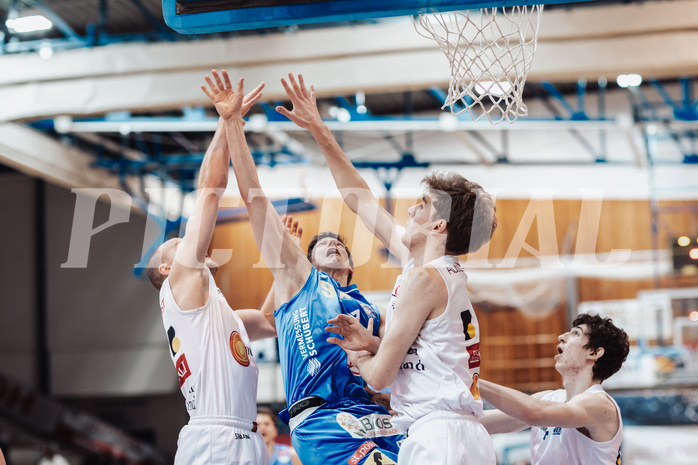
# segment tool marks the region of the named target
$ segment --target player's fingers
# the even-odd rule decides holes
[[[349,324],[355,322],[355,318],[351,316],[344,314],[338,314],[336,318],[337,318],[340,323],[344,323]]]
[[[227,70],[223,69],[222,74],[226,90],[227,89],[231,89],[232,87],[231,81],[228,73]]]
[[[335,334],[343,335],[341,330],[342,329],[336,326],[327,326],[326,328],[325,326],[325,331]]]
[[[205,77],[205,81],[206,81],[210,89],[213,93],[216,93],[218,90],[216,86],[213,82],[210,76],[206,75]]]
[[[214,69],[212,72],[213,77],[219,90],[223,90],[226,88],[225,87],[222,81],[218,72]]]
[[[265,86],[265,82],[261,82],[250,92],[250,96],[251,95],[261,94],[261,92]]]
[[[294,98],[293,91],[289,85],[283,77],[281,80],[282,86],[283,86],[285,91],[290,98]]]
[[[316,101],[316,93],[314,87],[315,86],[311,86],[310,95],[310,99],[314,104]]]
[[[341,347],[342,347],[342,344],[343,340],[335,337],[328,337],[327,340],[327,342],[337,345]]]
[[[277,106],[275,109],[276,111],[282,115],[288,117],[286,118],[291,119],[292,113],[284,107],[282,106]]]
[[[302,227],[299,226],[297,232],[297,237],[300,238],[302,237],[303,230]]]
[[[373,334],[374,320],[373,318],[369,318],[369,319],[368,323],[367,328],[371,334]]]
[[[237,88],[236,92],[240,95],[244,95],[244,77],[241,77],[238,81],[237,86]]]
[[[304,79],[302,74],[299,74],[298,76],[299,84],[301,91],[304,97],[308,98],[308,91],[305,85]]]
[[[213,93],[209,91],[209,90],[206,86],[202,85],[200,86],[202,90],[205,93],[209,99],[213,100],[214,98],[214,97]]]
[[[297,81],[292,73],[289,73],[289,80],[293,89],[295,94],[298,96],[303,95],[301,91]]]

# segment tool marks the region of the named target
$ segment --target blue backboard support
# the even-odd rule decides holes
[[[248,29],[264,28],[303,24],[364,20],[384,17],[410,15],[443,11],[541,4],[577,3],[581,0],[320,0],[193,0],[163,0],[163,13],[166,24],[177,32],[185,34],[199,34]]]

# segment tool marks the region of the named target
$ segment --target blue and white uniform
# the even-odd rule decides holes
[[[301,290],[288,302],[275,311],[281,366],[289,409],[281,412],[280,417],[288,422],[290,412],[291,437],[295,449],[304,465],[381,463],[388,464],[397,459],[398,441],[404,439],[402,432],[393,427],[387,410],[371,402],[361,378],[353,374],[348,364],[345,352],[337,345],[327,342],[329,335],[325,330],[328,320],[342,313],[359,318],[362,325],[367,326],[369,318],[374,320],[374,334],[378,331],[380,315],[376,308],[365,299],[354,285],[342,287],[327,274],[313,269]]]

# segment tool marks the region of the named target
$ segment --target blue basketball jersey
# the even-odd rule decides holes
[[[365,399],[369,403],[369,398],[363,386],[363,379],[353,374],[348,365],[345,352],[337,345],[327,342],[327,338],[333,335],[324,330],[328,320],[342,313],[359,318],[362,325],[366,327],[370,318],[374,319],[374,335],[378,332],[380,315],[376,307],[369,303],[354,285],[342,287],[326,273],[317,271],[313,266],[308,279],[302,289],[287,303],[278,308],[274,313],[279,344],[280,361],[285,387],[285,392],[288,406],[305,397],[316,396],[330,402],[351,398]]]

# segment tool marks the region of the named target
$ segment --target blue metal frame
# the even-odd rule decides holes
[[[678,130],[671,127],[670,120],[663,116],[660,110],[668,108],[672,113],[674,121],[698,122],[698,102],[695,98],[693,91],[693,86],[698,84],[698,79],[684,77],[679,80],[680,90],[680,96],[676,98],[672,96],[660,80],[650,80],[650,84],[660,97],[661,101],[650,101],[641,87],[633,88],[630,95],[634,116],[636,122],[653,123],[664,126],[670,138],[676,145],[683,157],[683,163],[690,164],[698,164],[698,152],[696,148],[698,141],[698,130]],[[645,138],[658,137],[645,134]],[[650,144],[646,140],[646,145]]]
[[[474,9],[522,5],[565,3],[581,2],[579,0],[380,0],[331,0],[283,5],[241,8],[219,9],[190,14],[177,14],[178,6],[185,4],[194,9],[210,2],[210,0],[163,0],[163,14],[166,24],[176,31],[185,34],[197,34],[304,24],[362,20],[384,17],[411,15],[463,9]]]

